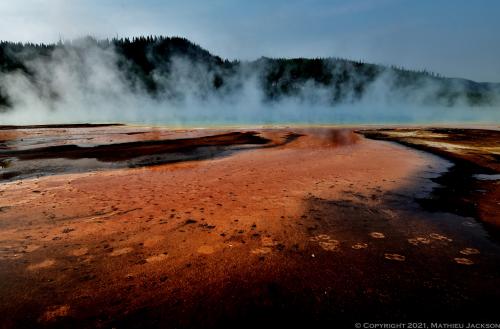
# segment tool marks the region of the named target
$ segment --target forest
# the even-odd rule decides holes
[[[120,77],[132,91],[145,92],[149,97],[170,98],[182,97],[175,85],[177,80],[192,81],[198,94],[202,98],[208,95],[228,95],[242,87],[245,81],[253,77],[257,80],[266,102],[273,102],[289,97],[302,97],[304,88],[320,88],[326,91],[325,97],[332,106],[340,103],[355,102],[363,97],[369,88],[377,81],[383,80],[388,90],[404,99],[419,91],[426,90],[418,100],[424,104],[452,106],[461,101],[469,106],[491,106],[498,99],[500,84],[476,82],[464,79],[443,77],[437,74],[423,70],[419,71],[373,64],[339,58],[270,58],[262,57],[253,61],[227,60],[215,55],[184,38],[156,36],[146,36],[131,38],[119,38],[99,40],[91,37],[51,44],[0,42],[0,110],[8,111],[12,104],[9,93],[3,81],[8,74],[23,74],[39,92],[40,97],[57,100],[61,91],[46,83],[47,77],[40,74],[41,67],[71,56],[87,62],[93,58],[85,58],[99,50],[99,54],[109,54],[107,60],[118,72]],[[181,70],[174,64],[180,60],[187,64],[187,69]]]

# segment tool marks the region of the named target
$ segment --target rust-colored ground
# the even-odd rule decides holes
[[[268,141],[235,148],[229,145],[212,156],[180,158],[179,162],[131,168],[119,163],[104,164],[94,159],[74,172],[70,167],[74,160],[51,159],[45,171],[32,168],[46,160],[12,160],[12,151],[71,144],[83,147],[93,145],[162,139],[199,138],[227,133],[231,130],[177,130],[119,127],[56,128],[0,131],[5,150],[5,171],[32,170],[30,175],[11,176],[0,185],[0,324],[6,328],[56,327],[151,328],[331,327],[342,325],[349,327],[360,321],[497,320],[496,302],[500,296],[499,273],[500,247],[475,218],[444,212],[426,212],[415,200],[426,196],[435,185],[430,178],[439,176],[451,164],[440,158],[391,143],[369,140],[350,131],[324,128],[306,129],[262,129],[250,134]],[[64,170],[57,169],[57,161],[63,164]]]
[[[362,130],[362,134],[371,138],[393,141],[439,155],[454,162],[455,167],[438,181],[445,187],[442,191],[437,191],[434,202],[430,206],[453,211],[459,214],[475,215],[489,225],[494,226],[497,231],[500,227],[500,131],[483,129],[421,128],[401,128],[395,129]]]

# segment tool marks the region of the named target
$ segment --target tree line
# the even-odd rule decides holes
[[[141,36],[132,38],[97,39],[90,37],[69,41],[62,41],[52,44],[34,43],[0,42],[0,80],[8,73],[21,72],[31,79],[36,80],[36,74],[29,64],[35,61],[50,60],[54,53],[69,51],[85,56],[86,49],[92,47],[113,52],[115,64],[133,87],[139,85],[153,97],[166,92],[169,86],[163,84],[155,78],[159,75],[168,76],[171,72],[173,58],[182,58],[196,65],[202,65],[209,76],[214,93],[230,90],[238,77],[257,72],[259,81],[266,99],[272,101],[300,94],[305,84],[324,87],[329,91],[329,96],[332,106],[349,98],[350,102],[363,97],[368,87],[374,82],[385,75],[391,78],[386,80],[391,90],[410,93],[432,83],[434,90],[427,98],[427,102],[452,105],[459,99],[464,99],[471,105],[489,105],[498,91],[498,85],[479,83],[463,79],[449,79],[425,70],[419,71],[373,64],[340,58],[269,58],[263,57],[254,61],[227,60],[215,55],[184,38],[157,36]],[[6,109],[11,105],[8,94],[2,88],[0,82],[0,106]]]

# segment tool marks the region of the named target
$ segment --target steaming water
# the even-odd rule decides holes
[[[55,51],[49,59],[38,59],[25,63],[35,75],[38,83],[35,83],[22,72],[0,73],[0,88],[13,105],[7,111],[0,109],[0,124],[102,123],[113,122],[178,126],[250,125],[287,124],[392,124],[461,123],[480,122],[487,123],[500,122],[500,106],[471,108],[467,106],[465,100],[458,99],[454,107],[431,106],[426,103],[429,95],[436,94],[436,86],[430,81],[412,91],[399,92],[394,90],[394,78],[388,71],[368,85],[361,99],[355,98],[351,84],[342,88],[344,103],[331,105],[332,88],[309,81],[303,83],[295,96],[284,97],[278,101],[267,101],[260,80],[261,72],[253,67],[242,66],[237,74],[228,77],[222,90],[214,91],[212,82],[215,72],[202,64],[190,62],[184,58],[173,58],[169,73],[153,72],[152,79],[165,90],[161,94],[152,96],[139,84],[133,86],[116,64],[117,54],[111,49],[102,49],[90,44],[78,44],[63,50]],[[464,91],[457,88],[456,93],[461,96]],[[356,80],[357,72],[348,73]]]
[[[73,109],[69,108],[65,111],[30,108],[0,114],[0,124],[51,124],[74,123],[102,123],[117,122],[121,123],[189,127],[237,126],[268,125],[347,125],[370,124],[460,124],[475,123],[491,124],[495,122],[500,122],[500,110],[496,108],[482,108],[478,109],[466,108],[424,107],[401,105],[394,108],[367,104],[343,105],[334,107],[309,104],[280,103],[266,106],[244,107],[237,104],[230,104],[202,105],[190,107],[181,107],[174,108],[168,104],[157,104],[153,106],[147,102],[143,106],[139,103],[133,108],[124,107],[120,112],[116,110],[108,104],[83,111],[79,106]]]

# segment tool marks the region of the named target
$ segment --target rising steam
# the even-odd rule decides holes
[[[10,105],[6,110],[0,111],[0,124],[31,124],[97,122],[117,122],[173,125],[260,124],[412,123],[481,121],[486,122],[500,122],[499,99],[493,100],[489,106],[473,107],[458,96],[452,107],[427,101],[440,87],[430,78],[423,84],[409,88],[394,89],[397,81],[393,70],[388,69],[369,82],[361,97],[355,93],[357,73],[353,70],[349,74],[354,78],[341,89],[341,101],[331,104],[332,88],[310,79],[300,84],[294,94],[270,100],[262,83],[262,77],[266,69],[266,63],[262,61],[240,63],[231,74],[181,55],[170,57],[168,69],[162,69],[161,62],[150,75],[155,85],[160,86],[157,92],[151,93],[141,80],[132,80],[118,53],[113,47],[103,47],[84,39],[77,42],[57,47],[47,56],[20,55],[30,74],[20,70],[12,72],[0,72],[0,91],[9,98]],[[214,82],[219,76],[224,78],[223,84],[214,90]],[[463,94],[462,85],[456,85],[457,95]],[[340,74],[333,65],[332,74]]]

